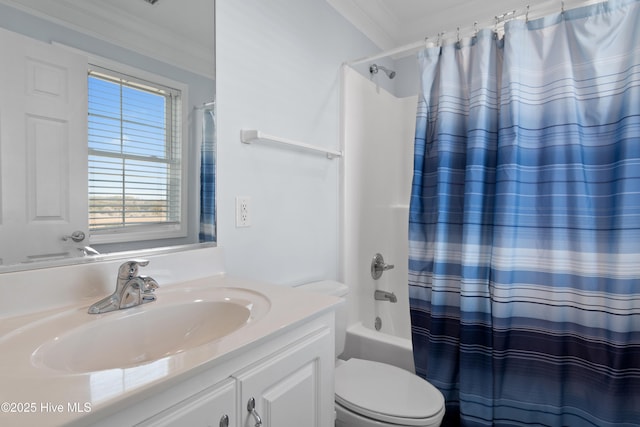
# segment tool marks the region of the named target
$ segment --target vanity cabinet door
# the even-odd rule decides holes
[[[237,427],[236,393],[235,380],[230,378],[175,405],[139,424],[137,426],[152,427],[233,427]]]
[[[244,370],[237,374],[240,399],[239,403],[241,412],[240,427],[253,427],[262,422],[262,427],[328,427],[333,425],[333,353],[334,339],[330,329],[323,329],[288,347],[267,359]],[[251,398],[255,403],[254,413],[249,411]]]

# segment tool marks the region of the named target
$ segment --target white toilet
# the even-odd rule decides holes
[[[346,361],[337,360],[335,372],[335,391],[336,427],[406,427],[410,426],[427,427],[439,427],[445,414],[445,400],[439,390],[423,379],[401,368],[378,362],[352,358]],[[334,281],[321,281],[302,285],[297,288],[305,291],[328,294],[344,298],[348,293],[348,286]],[[344,351],[347,321],[347,308],[344,304],[336,311],[336,357]]]

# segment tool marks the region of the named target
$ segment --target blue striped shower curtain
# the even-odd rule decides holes
[[[419,100],[415,146],[415,164],[410,211],[409,276],[412,335],[417,373],[442,390],[448,406],[444,425],[483,426],[640,426],[640,2],[627,0],[584,7],[533,21],[510,21],[501,40],[485,29],[470,41],[426,50],[420,54],[422,93]]]
[[[216,142],[215,119],[215,112],[213,108],[206,108],[202,110],[203,118],[202,123],[201,154],[200,181],[200,221],[199,242],[216,242],[215,196],[216,165],[215,162]]]

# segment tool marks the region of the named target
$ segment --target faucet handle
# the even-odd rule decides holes
[[[138,275],[138,267],[141,266],[143,267],[149,264],[149,260],[139,259],[134,259],[128,261],[124,263],[119,267],[118,278],[123,280],[130,279]]]
[[[371,274],[373,279],[376,280],[382,276],[383,272],[394,268],[394,265],[385,263],[383,257],[380,253],[376,253],[372,261],[371,266]]]

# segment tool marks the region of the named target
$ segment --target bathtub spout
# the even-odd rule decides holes
[[[397,302],[397,298],[394,293],[386,292],[387,291],[376,290],[374,296],[375,300],[384,301],[388,301],[392,303],[396,303]]]

